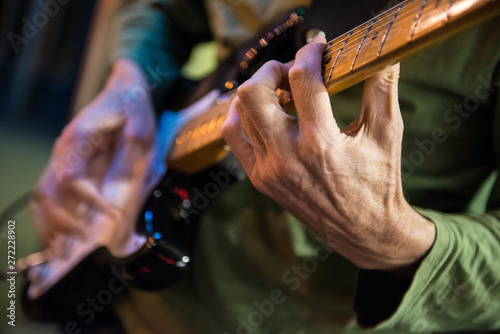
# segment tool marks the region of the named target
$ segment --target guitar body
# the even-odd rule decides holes
[[[81,241],[73,240],[66,249],[66,254],[30,268],[27,272],[27,281],[23,295],[23,307],[27,316],[35,320],[48,322],[73,320],[83,327],[91,301],[97,302],[100,307],[109,307],[114,296],[129,285],[149,290],[165,287],[175,282],[185,275],[192,261],[190,255],[196,233],[197,220],[213,198],[232,183],[246,177],[245,172],[231,153],[221,138],[182,153],[180,157],[173,159],[172,144],[181,137],[182,129],[186,124],[227,106],[232,99],[236,87],[248,78],[266,61],[272,59],[283,61],[292,60],[296,50],[293,46],[293,32],[297,24],[303,19],[294,12],[290,17],[264,34],[258,41],[221,64],[215,72],[199,83],[184,81],[176,85],[180,90],[171,95],[167,105],[180,111],[166,111],[159,116],[157,141],[159,148],[160,165],[167,161],[168,169],[152,189],[142,208],[136,214],[136,226],[130,238],[127,251],[117,253],[112,246],[100,240]],[[221,137],[218,129],[212,136]],[[266,44],[258,43],[265,38]]]

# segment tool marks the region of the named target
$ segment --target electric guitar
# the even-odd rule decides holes
[[[151,164],[157,168],[155,172],[143,171],[145,175],[137,189],[151,195],[128,205],[134,224],[119,224],[120,228],[125,225],[133,226],[118,236],[117,227],[104,224],[95,226],[95,236],[85,241],[70,238],[64,241],[68,247],[60,254],[41,253],[25,260],[28,281],[23,298],[24,309],[29,316],[38,320],[53,321],[70,318],[89,296],[97,296],[117,280],[147,289],[156,289],[174,282],[185,273],[190,263],[189,250],[195,233],[196,219],[215,196],[232,182],[243,179],[245,175],[222,138],[220,131],[237,86],[248,78],[261,64],[270,59],[285,61],[293,60],[292,34],[303,19],[304,10],[298,10],[283,22],[269,29],[252,45],[226,62],[207,80],[202,83],[191,99],[196,101],[178,112],[166,112],[159,118],[156,152]],[[373,75],[388,65],[398,62],[468,27],[500,14],[500,0],[407,0],[327,43],[323,58],[323,78],[329,93],[334,94]]]

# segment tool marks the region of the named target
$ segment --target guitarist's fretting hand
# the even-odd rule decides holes
[[[321,73],[321,61],[325,43],[324,38],[318,37],[298,52],[294,64],[282,64],[274,61],[266,64],[249,80],[238,89],[238,97],[233,104],[222,130],[223,135],[258,190],[272,198],[312,229],[336,251],[361,268],[387,270],[403,275],[412,275],[420,261],[432,246],[435,236],[434,225],[415,212],[405,200],[402,189],[400,169],[403,124],[399,109],[397,86],[399,74],[399,65],[392,66],[364,82],[361,115],[341,132],[336,123]],[[291,90],[297,110],[298,120],[284,113],[276,94],[277,88]]]
[[[89,234],[85,220],[91,219],[90,214],[101,213],[114,220],[118,219],[124,198],[127,194],[128,185],[133,177],[133,168],[150,150],[155,130],[155,121],[153,108],[149,92],[144,88],[145,80],[137,64],[121,58],[115,62],[111,75],[103,91],[68,124],[54,145],[50,160],[39,181],[33,195],[30,207],[35,225],[43,241],[47,244],[54,242],[54,237],[61,233],[84,237]]]

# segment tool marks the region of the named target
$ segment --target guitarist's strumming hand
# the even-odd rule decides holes
[[[44,242],[50,247],[57,243],[56,236],[67,235],[84,238],[90,235],[90,221],[98,214],[104,219],[118,221],[122,213],[124,198],[128,196],[129,186],[136,173],[138,163],[144,160],[150,150],[156,127],[153,107],[150,95],[145,86],[144,76],[136,63],[125,59],[120,59],[115,62],[110,76],[103,91],[67,125],[55,143],[49,162],[42,175],[33,194],[30,204],[30,208],[37,231]],[[121,233],[117,228],[116,233]]]
[[[434,225],[414,211],[404,198],[401,181],[400,167],[403,124],[398,103],[398,90],[399,65],[392,66],[365,81],[360,116],[344,129],[340,130],[333,115],[328,94],[322,80],[321,63],[325,40],[321,37],[317,37],[297,53],[294,64],[284,64],[274,61],[266,63],[255,75],[238,89],[238,97],[233,104],[222,130],[223,135],[258,190],[272,198],[309,227],[336,251],[361,268],[391,271],[401,275],[412,275],[425,255],[433,245],[435,234]],[[276,93],[277,88],[291,91],[297,111],[297,119],[284,113]]]

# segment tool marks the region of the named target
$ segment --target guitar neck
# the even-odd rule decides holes
[[[471,26],[500,14],[500,0],[407,0],[327,43],[323,63],[323,78],[329,94],[332,95],[368,78],[387,66],[398,62]],[[227,152],[220,130],[234,93],[229,93],[218,100],[217,104],[202,115],[188,122],[178,135],[167,160],[170,166],[189,174],[200,171],[218,162]]]
[[[494,0],[407,0],[379,15],[350,31],[327,43],[323,66],[323,73],[325,84],[331,95],[362,81],[373,75],[388,65],[396,63],[469,27],[500,13],[500,1]]]

